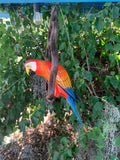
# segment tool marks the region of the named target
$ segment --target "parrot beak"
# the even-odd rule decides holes
[[[32,76],[36,74],[35,72],[30,69],[26,69],[26,73],[30,76]]]
[[[26,69],[26,72],[29,76],[29,69]]]

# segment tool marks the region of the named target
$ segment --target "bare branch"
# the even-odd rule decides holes
[[[46,98],[49,102],[53,100],[55,88],[56,74],[57,76],[58,66],[58,53],[57,46],[58,30],[58,9],[55,7],[54,7],[51,14],[49,29],[48,34],[47,43],[45,60],[50,61],[50,54],[52,58],[52,62],[51,69],[49,78],[48,87],[48,94]]]
[[[86,82],[86,85],[91,95],[93,96],[93,94],[90,88]]]

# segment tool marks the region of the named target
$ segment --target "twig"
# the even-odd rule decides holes
[[[19,78],[21,79],[16,80],[16,82],[15,82],[11,85],[3,92],[0,94],[1,95],[5,93],[11,88],[19,81],[23,78]]]
[[[96,97],[97,95],[93,86],[93,82],[91,82],[91,86],[94,94]],[[87,65],[88,71],[90,71],[90,66],[88,62],[87,53],[86,55]]]
[[[86,85],[91,95],[93,96],[93,94],[90,88],[87,84],[86,82]]]
[[[84,46],[85,56],[86,54],[87,67],[88,71],[90,71],[90,66],[88,60],[87,53],[85,48]],[[93,86],[93,82],[91,82],[91,86],[94,94],[96,97],[97,95]],[[93,95],[90,89],[91,88],[88,88],[88,85],[87,87],[89,90],[92,95]],[[82,40],[84,44],[84,41],[82,37],[81,36],[80,34],[80,37]]]

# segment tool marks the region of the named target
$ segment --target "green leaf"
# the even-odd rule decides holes
[[[64,156],[63,153],[60,157],[60,160],[64,160]]]
[[[95,127],[96,128],[93,128],[92,132],[88,132],[87,137],[88,135],[88,138],[93,140],[97,140],[99,135],[101,134],[101,130],[99,128]]]
[[[108,9],[106,8],[102,10],[102,13],[103,17],[107,17],[109,12],[108,13]]]
[[[116,100],[120,102],[120,96],[115,97],[118,99]]]
[[[66,43],[64,42],[62,42],[59,47],[59,50],[62,50],[66,48]]]
[[[113,49],[113,47],[111,43],[107,43],[106,45],[105,43],[105,47],[106,51]]]
[[[23,21],[23,23],[24,27],[25,27],[30,24],[30,21],[27,19]]]
[[[118,57],[114,54],[109,54],[110,66],[110,67],[114,67],[116,63],[116,58]]]
[[[97,154],[96,156],[95,154],[95,160],[103,160],[103,154],[101,150],[99,150]]]
[[[83,50],[82,49],[81,54],[82,59],[84,59],[86,54],[87,53]]]
[[[0,31],[0,39],[4,33],[5,32]]]
[[[64,144],[66,146],[68,143],[68,139],[66,137],[62,137],[62,140],[61,138],[60,143]]]
[[[12,127],[11,126],[7,126],[6,131],[7,135],[11,133],[12,129]]]
[[[118,81],[116,77],[112,77],[110,80],[110,82],[115,89],[117,89],[119,84],[119,79]]]
[[[64,156],[67,157],[72,157],[72,154],[71,149],[67,148],[65,148],[64,152]]]
[[[114,6],[111,11],[112,12],[112,16],[114,20],[116,18],[119,17],[119,8],[116,6]]]
[[[77,70],[74,75],[74,78],[75,80],[80,77],[80,74]]]
[[[90,83],[92,80],[92,75],[90,71],[86,71],[85,69],[84,74],[85,79],[89,81]]]
[[[71,61],[69,60],[67,60],[67,62],[66,60],[64,64],[68,67],[72,66],[71,65]]]
[[[13,49],[12,48],[8,48],[7,51],[7,55],[9,56],[13,56]]]
[[[110,73],[113,77],[115,75],[115,71],[111,71]]]
[[[104,26],[104,19],[101,17],[98,18],[97,16],[95,24],[96,26],[96,30],[97,28],[98,32],[101,32],[103,30]]]
[[[116,27],[118,27],[119,29],[120,25],[120,19],[116,19],[114,23]]]
[[[100,134],[97,140],[98,144],[95,145],[100,149],[103,149],[105,145],[104,138],[101,134]]]
[[[46,102],[43,100],[41,100],[40,103],[41,106],[40,111],[43,112],[45,111],[46,107]]]
[[[96,17],[92,14],[91,13],[88,17],[88,21],[91,22],[93,22],[95,18]]]
[[[115,44],[114,47],[114,51],[119,52],[120,50],[120,44]]]
[[[103,103],[99,102],[98,102],[94,105],[92,115],[92,120],[96,120],[95,119],[100,117],[102,113],[101,110],[102,112],[103,107]]]
[[[24,121],[20,121],[19,126],[20,130],[23,132],[25,132],[25,125]]]
[[[7,23],[5,24],[10,25],[10,22],[8,21],[5,22]]]
[[[15,111],[16,110],[13,109],[9,110],[8,114],[9,112],[9,118],[10,120],[14,120],[15,116],[13,115],[15,115]]]
[[[4,137],[0,132],[0,145],[1,145]]]
[[[38,121],[36,117],[32,116],[31,118],[32,122],[34,125],[34,127],[37,127],[38,123]]]
[[[110,160],[119,160],[119,159],[116,155],[112,155],[110,158]]]
[[[90,52],[90,57],[91,59],[95,57],[96,51],[92,46]]]
[[[78,33],[80,30],[80,25],[76,23],[76,25],[75,23],[72,27],[74,32]]]
[[[110,40],[113,42],[116,41],[116,35],[115,34],[111,34],[110,36]]]
[[[82,29],[86,32],[88,32],[91,26],[91,24],[87,21],[88,22],[84,22],[82,25]]]
[[[70,39],[71,43],[73,43],[76,37],[76,36],[75,32],[74,34],[70,34]]]
[[[7,105],[9,101],[9,97],[7,93],[3,94],[2,93],[1,99],[2,103],[6,105]]]
[[[89,106],[92,107],[98,102],[99,102],[99,100],[96,96],[92,96],[94,97],[90,98],[89,102]]]
[[[67,50],[67,52],[72,58],[73,54],[73,49],[70,45]]]
[[[26,47],[30,47],[31,45],[31,41],[30,40],[26,40],[25,43]]]
[[[28,128],[30,125],[30,120],[26,120],[25,123]]]
[[[69,157],[72,157],[72,152],[70,148],[69,150],[68,148],[67,153]]]
[[[74,126],[76,122],[75,119],[76,121],[76,117],[74,113],[70,116],[70,120],[72,124],[72,126]]]
[[[116,146],[120,147],[120,137],[114,137],[114,142]]]
[[[53,160],[58,160],[59,158],[59,152],[55,151],[55,152],[53,156]]]
[[[36,118],[40,118],[40,112],[37,110],[35,110],[34,115]]]
[[[12,27],[10,25],[7,30],[8,33],[12,32]]]

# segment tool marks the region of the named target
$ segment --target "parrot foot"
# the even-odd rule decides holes
[[[45,96],[46,94],[46,100],[48,103],[52,103],[54,101],[54,97],[52,96],[51,98],[49,95],[47,91],[46,90]]]

